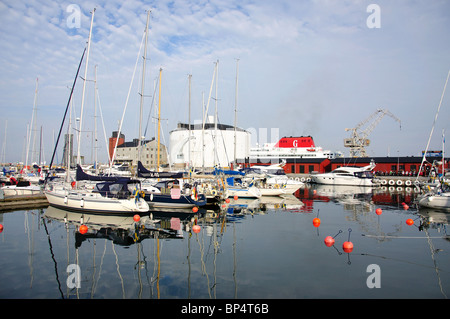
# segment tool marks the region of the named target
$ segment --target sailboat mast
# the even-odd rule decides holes
[[[35,94],[34,98],[32,116],[30,126],[28,131],[27,142],[26,159],[25,163],[25,167],[29,166],[28,165],[28,162],[29,150],[31,142],[31,136],[34,128],[33,124],[35,121],[36,106],[37,102],[38,84],[38,78],[36,78]]]
[[[416,180],[417,181],[420,175],[423,165],[425,161],[426,157],[433,133],[435,126],[439,113],[442,103],[446,89],[450,75],[450,71],[449,69],[447,76],[441,96],[437,111],[435,115],[434,121],[432,127],[427,144],[425,151],[423,155],[422,161],[417,175]]]
[[[189,131],[188,140],[188,168],[192,167],[191,166],[191,81],[192,75],[189,74],[188,76],[189,82],[189,106],[188,125],[188,133]]]
[[[147,11],[147,16],[145,34],[145,43],[144,47],[143,64],[142,77],[140,99],[140,106],[139,127],[139,135],[138,156],[138,161],[142,160],[141,159],[142,133],[142,127],[143,105],[144,98],[145,76],[146,66],[147,54],[148,32],[149,18],[150,14],[150,10]]]
[[[218,126],[217,128],[218,120],[218,76],[219,60],[217,60],[216,65],[215,94],[215,134],[214,145],[215,143],[214,150],[214,166],[216,166],[216,164],[220,166],[220,162],[218,158],[218,148],[217,150],[218,144],[218,132],[217,134]],[[217,164],[216,162],[216,157],[218,162]]]
[[[97,65],[95,65],[94,90],[94,165],[96,174],[98,174],[98,145],[97,126],[97,93],[98,89],[97,84]]]
[[[156,171],[159,172],[160,160],[160,136],[161,116],[161,82],[162,68],[160,68],[159,79],[159,92],[158,111],[158,130],[157,149],[157,166]]]
[[[236,151],[237,153],[237,114],[238,94],[238,85],[239,65],[239,59],[237,59],[236,66],[236,78],[235,97],[235,112],[234,110],[235,115],[234,120],[234,164],[232,165],[236,166],[237,158]]]
[[[93,22],[94,18],[94,14],[96,9],[94,8],[92,12],[90,29],[88,41],[87,46],[87,54],[85,66],[85,70],[82,94],[81,108],[80,119],[78,134],[78,139],[77,160],[77,164],[81,165],[80,147],[81,145],[81,135],[83,118],[84,102],[85,92],[86,86],[87,74],[89,58],[90,45],[91,41]]]

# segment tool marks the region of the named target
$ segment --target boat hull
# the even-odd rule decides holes
[[[243,188],[237,187],[228,187],[228,195],[229,197],[233,197],[238,196],[238,198],[260,198],[262,195],[259,189],[253,186],[248,188],[242,187]]]
[[[96,193],[69,191],[50,191],[46,190],[44,193],[50,205],[56,207],[71,211],[95,213],[143,213],[149,211],[149,206],[143,198],[136,199],[132,198],[126,199],[106,198]]]
[[[165,194],[151,193],[146,193],[144,198],[151,209],[168,208],[191,208],[195,206],[204,206],[207,202],[206,198],[203,194],[199,194],[197,200],[194,199],[190,196],[182,195],[178,198],[174,198],[173,196]]]
[[[420,198],[418,202],[419,206],[429,208],[434,208],[439,209],[450,210],[450,193],[442,193],[444,194],[435,195],[431,194],[427,194]]]
[[[372,179],[368,178],[347,177],[343,176],[336,176],[332,174],[319,174],[315,175],[311,175],[311,183],[330,185],[338,185],[357,186],[370,187],[375,185]]]

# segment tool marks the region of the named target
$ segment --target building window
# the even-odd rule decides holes
[[[314,170],[314,165],[309,165],[309,173],[312,173]]]
[[[291,173],[295,173],[295,165],[293,165],[295,164],[291,165]]]
[[[299,168],[299,173],[305,173],[305,169],[304,165],[300,165]]]

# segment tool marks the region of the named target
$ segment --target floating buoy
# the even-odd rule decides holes
[[[352,252],[353,248],[354,247],[352,242],[348,241],[347,241],[343,243],[343,248],[344,252],[348,253]]]
[[[238,196],[236,194],[234,197],[234,200],[238,200]]]
[[[406,204],[403,205],[404,210],[408,210],[409,208],[410,207]]]
[[[348,229],[349,232],[348,239],[349,240],[343,243],[343,248],[344,252],[348,253],[352,252],[354,246],[353,245],[353,244],[350,240],[351,228]]]
[[[316,218],[313,219],[313,223],[314,227],[319,227],[321,222],[321,221],[320,219],[316,217]]]
[[[88,230],[88,227],[85,225],[81,225],[79,228],[79,232],[82,234],[86,234]]]
[[[226,203],[230,203],[230,199],[228,197],[225,201]]]
[[[328,236],[326,237],[325,237],[324,241],[326,246],[329,247],[333,246],[335,242],[335,240],[332,236]]]
[[[192,209],[192,210],[194,213],[198,212],[198,207],[196,206],[195,205]]]
[[[313,193],[315,196],[317,193],[317,192],[314,188]]]
[[[139,222],[140,220],[140,216],[137,214],[136,213],[133,217],[133,219],[135,222]]]
[[[375,212],[377,215],[381,215],[382,213],[382,209],[381,208],[377,208],[375,211]]]
[[[0,224],[0,234],[3,230],[3,226],[4,225]]]
[[[414,224],[414,221],[411,219],[407,219],[406,222],[406,224],[410,226]]]
[[[194,225],[192,228],[193,232],[195,233],[199,233],[201,229],[202,228],[198,225]]]
[[[324,240],[326,246],[329,247],[333,246],[335,242],[335,238],[341,233],[342,233],[342,230],[338,230],[340,231],[333,237],[331,236],[327,236]]]

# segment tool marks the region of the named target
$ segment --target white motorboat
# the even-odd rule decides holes
[[[250,174],[259,173],[265,174],[266,178],[265,183],[275,189],[283,189],[286,194],[291,194],[300,188],[304,186],[303,182],[291,179],[287,176],[283,168],[284,163],[279,164],[275,164],[267,166],[261,165],[251,167],[252,173]]]
[[[372,161],[369,165],[362,167],[348,166],[340,167],[336,169],[331,172],[326,173],[314,174],[311,175],[311,183],[333,185],[348,185],[369,187],[377,185],[373,181],[373,175],[372,170],[375,166],[375,163]]]
[[[438,192],[436,193],[432,192],[428,192],[418,198],[418,202],[419,206],[429,208],[441,209],[450,211],[450,192],[441,192],[443,193]]]
[[[246,187],[235,185],[233,186],[228,186],[228,196],[231,197],[238,196],[238,198],[260,198],[262,195],[260,189],[254,186]]]

